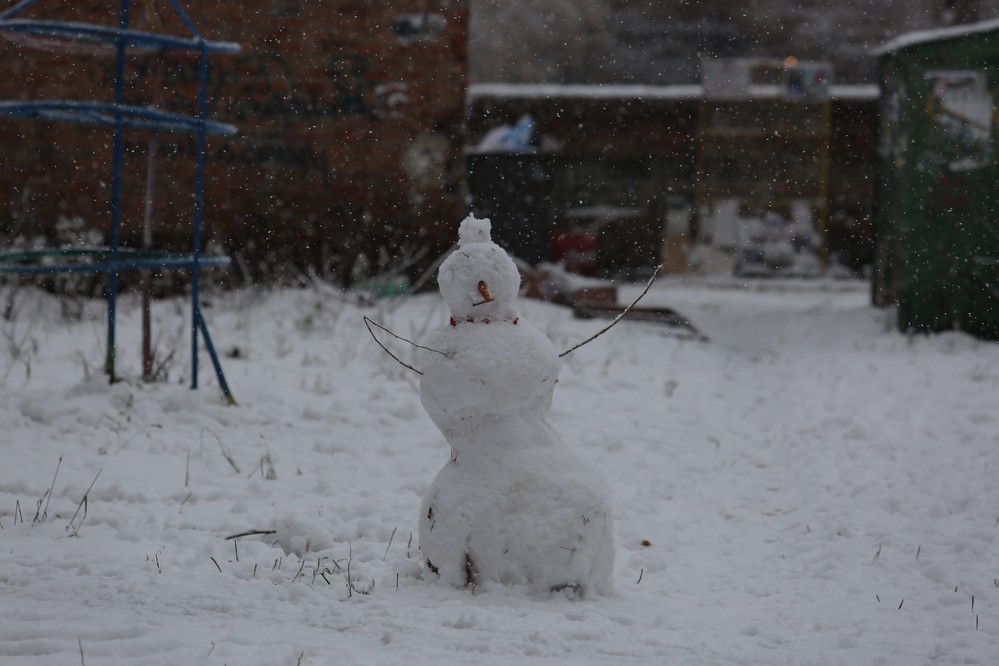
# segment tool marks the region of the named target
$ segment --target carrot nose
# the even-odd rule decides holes
[[[477,287],[478,291],[484,300],[484,302],[491,302],[493,299],[489,292],[488,287],[485,281],[479,281]]]

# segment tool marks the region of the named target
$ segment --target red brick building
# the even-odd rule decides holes
[[[362,0],[264,0],[254,3],[208,1],[185,3],[185,9],[207,39],[240,43],[239,54],[213,56],[207,105],[212,118],[239,126],[238,136],[209,138],[205,190],[205,241],[237,257],[241,270],[253,279],[289,264],[347,279],[359,256],[367,256],[373,270],[380,258],[395,262],[428,244],[435,249],[464,213],[463,117],[466,83],[468,0],[395,0],[373,3]],[[0,118],[0,241],[76,243],[107,228],[112,133],[105,128],[53,122]],[[103,47],[74,44],[29,44],[0,39],[0,100],[67,99],[112,101],[115,53]],[[189,241],[195,142],[189,135],[163,133],[158,140],[154,243],[158,247],[183,248]],[[129,103],[155,104],[171,111],[193,112],[196,98],[197,60],[186,54],[130,56],[127,69]],[[123,244],[140,242],[149,132],[127,131],[122,223]],[[40,0],[22,16],[118,25],[118,2]],[[156,15],[147,14],[152,3],[132,2],[131,28],[180,35],[188,34],[166,2],[155,3]]]

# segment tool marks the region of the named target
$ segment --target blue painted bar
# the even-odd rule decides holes
[[[93,102],[71,101],[0,101],[0,115],[4,116],[99,125],[110,127],[120,126],[127,129],[143,129],[176,132],[197,132],[203,123],[207,133],[214,135],[235,135],[238,129],[233,125],[164,111],[148,107]]]
[[[232,262],[229,257],[199,258],[196,263],[191,257],[172,259],[136,259],[79,263],[27,264],[5,263],[4,257],[0,256],[0,273],[23,274],[67,273],[96,273],[131,270],[192,270],[195,266],[208,267],[226,267]]]
[[[9,16],[13,16],[34,4],[38,0],[24,0],[0,14],[0,20],[5,19]]]
[[[197,134],[198,144],[196,171],[196,184],[194,206],[194,222],[192,236],[192,252],[195,265],[191,272],[191,285],[192,311],[195,315],[192,319],[192,389],[196,389],[198,380],[197,372],[198,336],[198,322],[193,319],[201,320],[200,303],[200,269],[199,265],[200,256],[204,174],[207,140],[204,122],[206,115],[207,98],[208,64],[207,54],[203,51],[199,66],[198,117],[200,123]],[[209,341],[208,345],[213,362],[218,363]],[[205,331],[207,343],[207,329],[202,320],[200,327]]]
[[[117,36],[114,93],[114,111],[111,196],[110,201],[110,211],[109,244],[112,268],[108,272],[107,303],[108,307],[107,355],[105,370],[111,382],[116,381],[116,307],[118,291],[118,253],[120,234],[120,207],[122,184],[123,144],[123,133],[121,108],[124,104],[126,46],[123,37]],[[129,0],[122,0],[120,5],[119,26],[121,30],[127,29],[129,17],[130,4]]]
[[[173,50],[201,51],[204,44],[204,51],[211,54],[230,54],[240,52],[240,45],[228,42],[213,42],[204,40],[197,34],[192,38],[184,38],[129,29],[125,27],[116,28],[82,23],[26,19],[0,20],[0,31],[52,39],[113,45],[123,42],[126,48],[153,52]]]

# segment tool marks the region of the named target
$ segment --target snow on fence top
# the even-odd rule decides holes
[[[677,101],[697,101],[704,97],[704,86],[697,84],[669,85],[661,86],[634,84],[603,85],[597,84],[535,84],[481,83],[469,85],[467,96],[468,104],[486,98],[519,99],[543,99],[547,98],[604,100],[617,99],[631,99]],[[877,98],[879,94],[878,85],[831,85],[829,89],[832,99],[855,100],[868,100]],[[773,85],[751,85],[750,97],[775,97],[783,94],[783,89]]]
[[[872,50],[873,55],[880,56],[899,51],[912,46],[944,40],[957,38],[999,30],[999,18],[974,23],[912,32],[901,35]]]

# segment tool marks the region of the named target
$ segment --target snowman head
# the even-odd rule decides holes
[[[460,224],[458,247],[441,265],[438,275],[440,291],[454,318],[458,320],[499,320],[516,318],[515,300],[519,290],[520,276],[514,263],[503,249],[491,241],[490,234],[491,225],[489,219],[477,219],[471,215]]]

